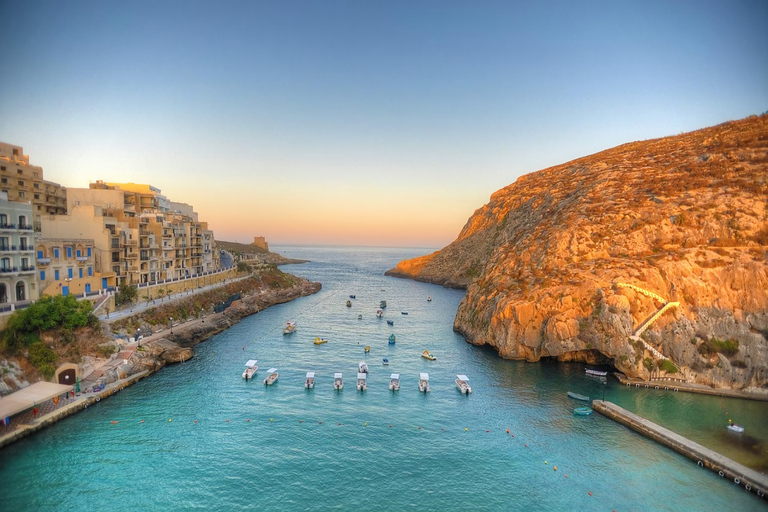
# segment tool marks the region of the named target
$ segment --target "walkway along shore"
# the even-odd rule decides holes
[[[697,384],[682,382],[678,380],[652,380],[648,381],[637,379],[630,379],[620,372],[614,372],[615,378],[622,384],[632,388],[644,388],[667,391],[668,392],[686,392],[703,394],[733,398],[747,399],[761,401],[768,401],[768,394],[762,393],[753,393],[745,391],[721,388],[721,389],[714,388],[701,384]]]
[[[304,280],[288,289],[266,290],[245,296],[221,313],[213,314],[181,324],[173,326],[173,333],[165,331],[151,335],[140,340],[141,351],[133,351],[137,356],[149,360],[149,365],[145,364],[145,369],[113,382],[108,383],[102,391],[82,393],[67,399],[50,412],[35,416],[25,413],[23,420],[11,431],[0,435],[0,449],[18,440],[42,429],[66,417],[92,406],[96,406],[102,399],[109,397],[159,370],[166,365],[187,360],[195,354],[191,347],[227,329],[241,320],[273,305],[288,302],[297,298],[317,293],[321,288],[321,284]],[[81,385],[85,390],[89,387],[87,378]],[[156,353],[153,357],[146,354]]]
[[[716,472],[722,477],[731,480],[737,485],[743,486],[747,491],[754,492],[763,500],[768,489],[768,477],[744,466],[718,453],[620,407],[613,403],[595,399],[592,404],[593,408],[600,413],[634,430],[642,435],[660,443],[693,460],[701,467]]]

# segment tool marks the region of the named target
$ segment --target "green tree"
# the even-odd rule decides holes
[[[128,304],[134,302],[138,297],[138,288],[134,285],[124,285],[126,286],[121,286],[118,292],[115,296],[115,302],[116,306],[120,306],[124,304]]]

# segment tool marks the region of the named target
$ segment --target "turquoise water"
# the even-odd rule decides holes
[[[384,276],[383,272],[404,258],[425,254],[427,250],[399,249],[286,247],[273,249],[291,257],[311,259],[313,263],[284,267],[285,271],[323,282],[321,293],[262,311],[197,347],[195,359],[169,367],[89,409],[0,451],[0,510],[354,510],[512,511],[517,510],[615,510],[620,511],[755,510],[765,503],[729,481],[599,415],[575,418],[571,409],[580,405],[564,395],[569,390],[619,403],[677,431],[737,454],[746,450],[723,434],[724,411],[742,423],[760,444],[766,439],[766,403],[627,389],[610,380],[606,386],[584,375],[583,366],[548,362],[537,364],[501,360],[492,350],[471,346],[452,330],[452,322],[463,292]],[[355,390],[356,364],[364,359],[370,366],[368,391]],[[259,379],[245,383],[241,378],[245,360],[259,359]],[[474,390],[469,397],[459,394],[453,381],[456,373],[467,373]],[[426,395],[418,393],[418,372],[429,372],[432,391]],[[261,383],[271,365],[280,369],[279,383],[267,388]],[[395,394],[387,389],[390,373],[401,373],[401,390]],[[302,388],[305,372],[318,373],[314,391]],[[344,372],[344,391],[332,390],[332,373]],[[288,319],[299,323],[297,333],[283,337],[282,326]],[[388,300],[385,318],[377,320],[375,312],[380,300]],[[418,355],[427,348],[438,358],[429,362]],[[318,347],[311,342],[318,335],[331,341]],[[349,294],[356,294],[352,308],[344,306]],[[395,346],[387,345],[390,332],[398,337]]]

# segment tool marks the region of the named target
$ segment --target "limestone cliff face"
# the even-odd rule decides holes
[[[609,364],[631,376],[647,378],[665,375],[651,347],[678,366],[675,377],[722,387],[768,389],[768,116],[764,115],[662,139],[631,143],[524,176],[491,196],[490,202],[475,212],[452,244],[434,254],[402,262],[388,274],[468,289],[455,318],[454,328],[475,344],[490,344],[504,357],[534,361],[544,357]],[[641,323],[663,305],[663,300],[680,302],[677,308],[670,308],[635,341],[629,338]],[[661,301],[616,283],[628,283],[660,295]],[[739,345],[736,352],[710,348],[720,340]]]

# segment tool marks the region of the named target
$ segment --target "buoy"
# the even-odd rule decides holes
[[[230,420],[228,419],[226,419],[226,422],[230,422]]]
[[[738,485],[742,482],[740,480],[737,476],[735,479],[734,477],[734,483]]]
[[[491,430],[486,430],[486,433],[489,433],[490,431]]]
[[[705,466],[704,465],[702,461],[698,461],[697,464],[701,467]]]
[[[305,421],[303,420],[299,420],[298,419],[299,423],[303,423]]]
[[[140,423],[144,423],[145,420],[141,420]]]
[[[423,428],[420,426],[417,428],[420,430]]]
[[[568,478],[568,474],[564,474],[565,477]]]
[[[389,428],[392,428],[392,426],[390,423]]]
[[[526,444],[523,445],[527,448],[529,446]]]
[[[510,434],[508,433],[510,433],[509,429],[506,429],[506,433]]]
[[[724,477],[724,473],[722,470],[718,472],[719,476]]]
[[[369,424],[366,422],[365,421],[364,426],[367,426]]]
[[[548,464],[548,461],[545,460],[544,463],[547,464]]]
[[[270,418],[270,421],[273,422],[274,421],[273,418]]]
[[[468,428],[463,428],[465,429],[463,430],[468,432]]]
[[[173,420],[169,418],[169,422],[170,422]]]
[[[118,424],[118,421],[111,421],[111,424]]]
[[[554,466],[553,470],[554,468],[554,471],[557,471],[557,466]]]
[[[198,423],[198,420],[194,420],[194,423]]]
[[[592,493],[590,492],[587,493],[589,494],[587,495],[592,496]]]
[[[100,400],[100,398],[98,395],[95,400],[97,402],[101,401]]]
[[[250,419],[246,419],[246,422],[250,422]]]
[[[745,488],[747,491],[751,491],[752,489],[751,485],[747,484],[746,483]]]

